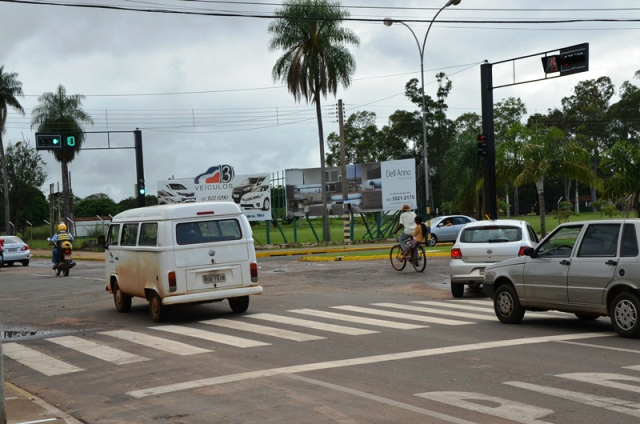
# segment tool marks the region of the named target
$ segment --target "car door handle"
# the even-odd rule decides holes
[[[613,260],[608,260],[608,261],[604,263],[607,265],[616,266],[618,262]]]
[[[570,261],[566,260],[561,260],[559,263],[562,265],[570,265]]]

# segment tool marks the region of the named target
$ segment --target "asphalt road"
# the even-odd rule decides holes
[[[597,423],[637,423],[640,416],[640,346],[637,341],[617,337],[606,319],[585,323],[566,313],[527,313],[522,325],[501,325],[494,316],[489,299],[467,290],[463,299],[452,299],[449,293],[447,259],[432,258],[424,275],[407,268],[402,272],[394,271],[387,261],[339,262],[297,262],[295,257],[260,259],[260,280],[266,293],[252,298],[247,314],[233,314],[226,302],[178,308],[168,324],[152,323],[146,302],[135,298],[131,313],[117,314],[111,297],[104,291],[103,266],[101,262],[80,262],[68,278],[54,276],[45,260],[34,260],[29,267],[3,268],[0,274],[0,321],[8,336],[3,343],[6,381],[35,395],[82,422],[95,423],[343,423]]]

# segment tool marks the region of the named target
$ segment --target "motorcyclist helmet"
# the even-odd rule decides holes
[[[57,228],[59,233],[61,231],[65,231],[67,230],[67,226],[63,223],[59,223]]]

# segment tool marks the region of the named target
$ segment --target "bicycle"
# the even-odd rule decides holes
[[[395,245],[391,248],[389,256],[391,264],[394,269],[398,271],[402,271],[405,267],[408,261],[411,262],[414,268],[418,272],[423,272],[426,267],[426,254],[422,243],[415,248],[417,252],[417,259],[413,259],[413,253],[411,257],[405,257],[399,244]]]

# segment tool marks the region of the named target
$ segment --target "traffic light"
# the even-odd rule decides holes
[[[589,43],[584,43],[582,44],[560,49],[560,54],[546,56],[541,58],[543,67],[545,74],[559,72],[561,76],[588,71],[589,67]]]
[[[138,194],[141,196],[145,196],[146,192],[146,190],[144,180],[140,180],[138,184]]]
[[[482,157],[486,157],[488,154],[488,144],[485,136],[481,134],[480,133],[477,137],[478,142],[477,144],[478,152],[478,156]]]
[[[61,140],[61,135],[43,134],[36,134],[36,150],[48,150],[59,149],[62,147]]]
[[[67,136],[66,139],[66,146],[71,147],[75,147],[76,143],[76,139],[75,136]]]

